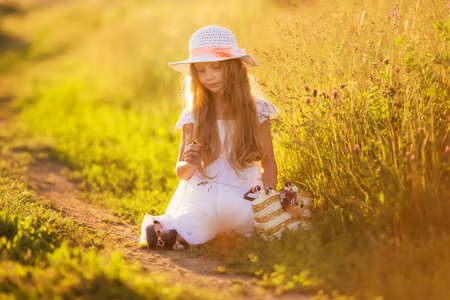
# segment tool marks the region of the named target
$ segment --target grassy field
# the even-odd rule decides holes
[[[137,227],[145,213],[162,214],[178,182],[174,171],[180,136],[174,129],[181,107],[180,75],[166,66],[168,62],[186,59],[190,35],[200,27],[212,24],[225,26],[235,34],[241,47],[258,58],[262,67],[252,72],[270,101],[280,108],[281,114],[272,126],[280,183],[289,180],[314,194],[314,231],[288,233],[280,240],[269,242],[236,239],[230,248],[229,241],[219,239],[201,249],[202,253],[226,260],[232,266],[261,278],[266,285],[280,292],[305,291],[322,298],[389,299],[443,299],[449,297],[450,259],[450,34],[450,2],[442,0],[418,1],[285,1],[184,1],[180,0],[156,1],[129,0],[125,1],[62,1],[40,6],[22,5],[17,13],[0,16],[0,97],[14,96],[13,106],[17,119],[12,128],[31,143],[50,149],[51,157],[70,168],[69,177],[76,182],[88,200],[106,206]],[[32,277],[40,274],[35,265],[47,255],[58,255],[61,248],[78,260],[72,236],[78,232],[67,224],[70,233],[52,247],[45,243],[25,262],[15,258],[12,235],[2,236],[2,269],[27,270]],[[2,212],[2,221],[18,228],[27,222],[46,222],[45,213],[24,221],[34,203],[27,200],[13,210],[19,221]],[[26,191],[2,179],[2,211]],[[24,290],[28,283],[21,281],[7,286]],[[2,168],[6,172],[14,168],[5,159]],[[98,263],[102,258],[92,254],[92,261]],[[29,244],[16,248],[26,253]],[[8,289],[0,288],[0,293],[10,293]]]

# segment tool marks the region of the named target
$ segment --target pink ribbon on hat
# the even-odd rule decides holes
[[[190,51],[190,56],[193,57],[200,55],[212,54],[213,55],[219,58],[228,58],[238,54],[245,54],[245,53],[244,49],[240,48],[236,49],[232,47],[199,47],[201,48],[197,48]]]

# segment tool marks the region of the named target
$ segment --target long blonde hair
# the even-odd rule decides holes
[[[230,149],[228,156],[229,163],[238,176],[242,170],[248,167],[253,163],[262,159],[263,151],[257,114],[255,98],[252,94],[249,77],[246,68],[238,58],[229,60],[221,61],[222,79],[222,96],[226,106],[223,116],[225,121],[234,120],[235,122],[226,122],[226,136],[224,146]],[[194,117],[194,138],[203,145],[202,166],[199,171],[203,175],[210,178],[203,170],[216,160],[221,152],[221,145],[212,93],[202,85],[197,76],[194,63],[190,67],[191,78],[186,83],[187,107]]]

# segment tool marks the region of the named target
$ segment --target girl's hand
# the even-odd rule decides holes
[[[183,160],[190,165],[197,167],[200,167],[201,163],[202,145],[195,142],[191,144],[186,147],[184,152],[183,153]]]

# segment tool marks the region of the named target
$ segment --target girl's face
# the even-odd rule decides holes
[[[219,94],[222,90],[222,73],[221,66],[220,62],[204,62],[202,63],[194,63],[195,68],[197,77],[203,86],[214,94]]]

